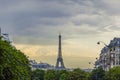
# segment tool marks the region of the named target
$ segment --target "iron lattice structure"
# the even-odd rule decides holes
[[[62,56],[61,41],[61,34],[59,34],[59,41],[58,52],[58,56],[56,64],[56,69],[65,69],[65,68]]]

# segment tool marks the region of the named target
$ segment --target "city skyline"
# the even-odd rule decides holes
[[[58,36],[60,31],[62,35],[62,53],[64,61],[64,63],[66,67],[75,68],[92,68],[93,66],[94,65],[89,65],[89,61],[90,62],[94,63],[95,59],[99,56],[100,52],[100,50],[105,46],[103,45],[97,45],[98,40],[99,41],[103,41],[107,44],[115,37],[120,37],[120,31],[119,33],[120,27],[120,1],[116,0],[99,0],[101,1],[95,0],[19,0],[21,1],[13,0],[10,1],[6,0],[4,1],[0,0],[0,11],[1,9],[0,18],[0,26],[2,30],[3,33],[8,33],[13,41],[17,49],[19,49],[25,53],[29,58],[34,59],[39,62],[40,61],[46,62],[55,65],[56,63],[57,56],[58,52]]]

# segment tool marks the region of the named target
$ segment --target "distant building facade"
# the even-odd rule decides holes
[[[82,69],[83,71],[88,72],[92,72],[93,69]]]
[[[38,63],[34,60],[29,60],[30,66],[32,71],[33,70],[39,69],[46,70],[54,69],[54,66],[51,65],[47,63],[41,63],[43,62]]]
[[[105,70],[107,71],[108,70],[111,68],[113,68],[115,66],[120,66],[120,38],[114,38],[114,39],[110,41],[109,45],[104,47],[101,51],[97,64],[95,66],[97,65],[97,67],[100,66]]]
[[[10,41],[9,35],[6,33],[2,33],[1,28],[0,29],[0,36],[2,40],[12,43],[12,41]]]
[[[95,67],[93,68],[98,68],[99,66],[99,59],[96,59],[95,64],[94,63]]]

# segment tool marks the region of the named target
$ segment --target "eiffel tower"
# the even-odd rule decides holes
[[[59,43],[58,52],[58,56],[56,64],[56,69],[65,69],[65,68],[62,56],[61,43],[61,34],[59,34]]]

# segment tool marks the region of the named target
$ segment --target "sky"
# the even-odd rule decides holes
[[[65,67],[72,68],[92,68],[96,57],[99,57],[100,52],[104,45],[97,45],[96,43],[99,41],[103,41],[107,44],[115,37],[120,37],[120,1],[118,0],[0,0],[0,26],[2,29],[3,34],[4,33],[9,33],[10,37],[17,49],[21,50],[26,55],[31,59],[33,59],[37,61],[38,62],[43,62],[48,63],[54,65],[56,64],[56,62],[58,51],[58,36],[60,32],[62,36],[62,54],[65,66]],[[88,64],[90,62],[93,64]]]

